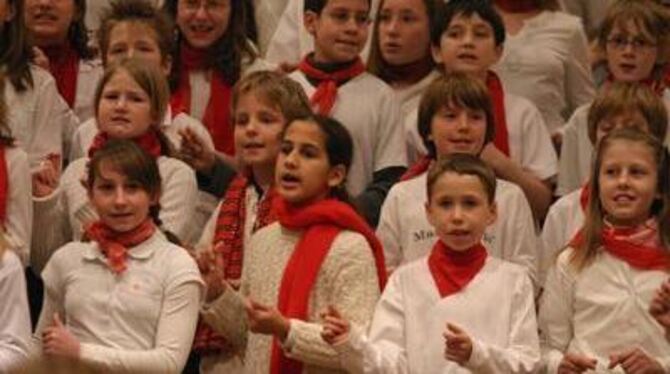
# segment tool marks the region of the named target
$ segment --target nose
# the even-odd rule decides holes
[[[451,218],[452,222],[456,222],[458,223],[463,221],[464,213],[462,206],[459,204],[455,204],[453,208]]]
[[[196,9],[195,10],[194,17],[198,19],[208,18],[207,6],[205,2],[202,2],[198,4]]]
[[[628,171],[623,171],[618,175],[617,182],[619,188],[624,188],[628,187],[630,179],[630,176]]]
[[[463,112],[459,114],[457,120],[456,118],[457,126],[457,127],[460,132],[464,132],[469,130],[470,128],[469,120],[466,113],[464,112]]]
[[[126,95],[121,94],[116,100],[114,104],[114,109],[120,110],[124,110],[125,109],[127,104],[127,100]]]
[[[297,167],[297,161],[298,163],[297,154],[297,150],[293,150],[284,156],[284,165],[286,168],[293,169],[293,168]]]
[[[115,189],[114,200],[114,204],[118,206],[122,206],[126,204],[127,202],[127,196],[126,192],[123,187],[119,187]]]
[[[385,22],[384,31],[389,34],[392,35],[397,35],[398,31],[399,23],[397,17],[390,17],[388,21]]]

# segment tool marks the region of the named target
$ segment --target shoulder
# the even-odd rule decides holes
[[[69,163],[65,169],[61,178],[62,182],[70,181],[77,178],[77,182],[82,176],[86,169],[87,165],[90,160],[88,157],[83,157]]]
[[[64,245],[56,250],[49,260],[45,269],[50,268],[59,270],[61,273],[78,268],[81,261],[87,252],[92,250],[98,245],[93,242],[86,242],[74,241]]]
[[[55,85],[55,81],[51,74],[46,70],[34,64],[30,64],[30,70],[34,83],[34,87],[36,88],[44,86],[44,85],[53,84]]]
[[[580,32],[583,26],[580,19],[576,16],[560,11],[545,11],[541,16],[537,18],[538,25],[542,25],[544,28],[548,29],[561,30],[569,32]]]
[[[514,199],[525,198],[525,196],[522,189],[516,184],[502,179],[496,178],[496,200],[504,201],[510,199]]]
[[[21,148],[17,146],[10,146],[5,148],[5,152],[8,168],[16,171],[24,170],[28,173],[28,156],[26,152]]]
[[[524,97],[514,94],[507,90],[505,90],[504,102],[505,106],[505,110],[508,117],[515,117],[517,118],[523,116],[536,115],[541,116],[538,107],[528,99]]]
[[[393,89],[378,77],[367,72],[364,72],[342,86],[342,89],[348,92],[355,91],[362,95],[379,98],[386,97],[395,97]]]
[[[102,76],[104,72],[104,68],[102,62],[99,58],[93,58],[91,59],[84,59],[80,60],[79,67],[79,73],[87,75],[87,77],[94,76]]]
[[[23,266],[17,254],[11,250],[5,250],[3,254],[0,259],[0,280],[6,278],[14,277],[17,273],[22,275],[23,271]]]
[[[349,230],[342,230],[335,238],[328,253],[328,262],[332,265],[339,266],[346,266],[354,264],[371,264],[373,260],[372,250],[366,238],[360,233]]]
[[[424,172],[416,177],[396,183],[392,187],[388,194],[388,197],[396,198],[400,198],[404,199],[409,197],[413,200],[424,197],[426,193],[427,173],[428,172]]]
[[[160,156],[157,160],[158,167],[162,178],[169,178],[176,174],[185,174],[192,175],[195,179],[195,172],[184,162],[176,158],[167,156]]]

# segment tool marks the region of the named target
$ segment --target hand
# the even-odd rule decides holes
[[[248,325],[251,332],[262,334],[273,335],[281,341],[285,340],[288,334],[290,327],[290,322],[274,307],[264,305],[254,301],[250,296],[246,301],[245,306],[248,318]]]
[[[649,312],[656,320],[660,324],[665,328],[666,333],[666,337],[670,337],[670,279],[667,279],[656,292],[656,293],[650,304]]]
[[[484,145],[480,154],[480,158],[488,165],[492,168],[497,175],[499,174],[499,170],[504,166],[504,160],[509,158],[505,154],[496,147],[493,142],[489,142]]]
[[[597,360],[593,358],[583,355],[570,353],[566,353],[560,363],[558,369],[558,373],[563,374],[582,373],[588,370],[595,370],[596,368]]]
[[[642,350],[639,348],[635,348],[616,354],[610,355],[610,363],[608,367],[610,370],[619,365],[623,368],[625,373],[630,374],[663,374],[664,370],[658,362],[649,356]]]
[[[459,365],[463,365],[468,362],[472,354],[473,344],[471,339],[463,329],[451,323],[447,323],[445,332],[443,334],[445,341],[445,359],[458,363]]]
[[[206,293],[205,302],[211,302],[218,298],[221,294],[227,290],[228,286],[223,269],[224,269],[224,261],[222,255],[217,251],[210,249],[199,252],[197,255],[196,261],[200,269],[203,280],[206,285]]]
[[[77,338],[68,331],[61,321],[58,314],[56,313],[53,318],[53,322],[51,326],[45,328],[42,334],[43,344],[43,350],[45,354],[70,358],[75,359],[79,358],[80,354],[80,343]]]
[[[185,128],[178,131],[181,137],[181,142],[179,152],[179,158],[188,164],[196,170],[205,173],[210,173],[215,164],[216,156],[215,151],[208,146],[191,128]]]
[[[329,305],[326,310],[320,314],[324,322],[321,334],[322,339],[331,345],[337,345],[345,342],[348,338],[351,327],[349,322],[341,316],[340,312],[332,305]]]
[[[39,169],[31,174],[32,182],[32,188],[33,196],[38,197],[44,197],[53,193],[58,186],[60,177],[60,167],[61,159],[60,155],[54,154],[49,154],[40,164]]]
[[[34,46],[32,49],[33,53],[33,64],[34,64],[48,71],[50,70],[50,62],[48,58],[44,52],[38,47]]]
[[[298,68],[298,64],[296,63],[285,62],[281,62],[276,70],[278,73],[289,74]]]

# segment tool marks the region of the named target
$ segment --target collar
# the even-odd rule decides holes
[[[156,250],[156,246],[152,244],[161,237],[165,238],[164,235],[158,228],[154,234],[154,235],[139,245],[130,249],[128,252],[128,257],[138,260],[145,260],[152,257]],[[90,261],[100,261],[106,264],[106,259],[102,252],[99,248],[97,243],[89,242],[83,255],[84,259]]]

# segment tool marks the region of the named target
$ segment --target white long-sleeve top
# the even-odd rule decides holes
[[[64,155],[63,145],[66,143],[63,137],[67,129],[76,128],[78,120],[67,104],[58,93],[54,80],[48,72],[38,67],[33,65],[31,71],[34,84],[33,88],[28,87],[25,91],[18,93],[10,82],[5,83],[5,100],[8,111],[8,120],[9,126],[19,146],[26,151],[31,168],[37,168],[42,161],[50,154]]]
[[[289,335],[283,345],[286,356],[304,362],[303,373],[315,374],[341,372],[342,366],[335,350],[321,338],[320,314],[329,305],[335,305],[348,319],[361,326],[367,326],[372,317],[373,311],[380,294],[379,285],[372,252],[363,236],[350,231],[342,231],[335,239],[318,273],[308,304],[308,315],[306,321],[291,319]],[[303,232],[284,229],[278,222],[261,229],[254,234],[245,250],[241,287],[239,293],[228,290],[210,305],[206,306],[203,312],[204,319],[218,331],[228,338],[229,342],[243,354],[246,374],[269,373],[272,337],[267,335],[253,334],[248,331],[245,311],[242,302],[242,297],[248,296],[265,305],[277,305],[280,284],[287,263]]]
[[[129,249],[127,260],[127,269],[119,275],[112,272],[96,242],[72,242],[55,252],[42,274],[45,285],[45,301],[33,339],[35,351],[41,348],[42,331],[52,324],[54,313],[58,313],[65,326],[81,342],[80,359],[105,371],[159,373],[179,373],[184,366],[190,350],[203,294],[203,285],[197,265],[185,250],[169,242],[159,230],[143,243]]]
[[[494,67],[509,92],[525,97],[532,101],[541,112],[548,130],[552,134],[559,130],[577,107],[591,101],[596,93],[588,59],[588,44],[580,19],[562,12],[544,11],[538,15],[525,21],[523,28],[515,35],[507,34],[502,58]]]
[[[9,187],[6,205],[6,221],[4,222],[5,234],[5,238],[10,247],[20,258],[23,264],[27,265],[30,255],[32,229],[33,225],[33,213],[32,192],[30,172],[28,157],[25,151],[17,147],[7,147],[5,150],[5,155],[8,168],[8,185]]]
[[[88,60],[81,60],[79,64],[78,71],[76,93],[73,111],[81,124],[94,116],[95,102],[94,104],[95,93],[99,80],[102,78],[104,71],[101,60],[97,59],[92,59]],[[70,133],[70,139],[72,134]]]
[[[608,372],[623,373],[622,367],[617,367],[611,371],[607,370],[610,355],[628,349],[639,347],[663,366],[666,371],[670,370],[670,344],[665,337],[664,330],[649,313],[649,304],[656,291],[669,274],[664,271],[640,270],[632,267],[601,249],[592,263],[578,273],[570,263],[570,254],[573,250],[569,248],[560,254],[546,281],[540,309],[539,322],[542,339],[543,360],[548,373],[556,373],[565,352],[590,356],[598,361],[596,372]]]
[[[542,228],[541,239],[542,242],[539,271],[540,277],[540,284],[544,284],[547,273],[555,261],[560,251],[566,247],[570,241],[582,227],[584,223],[584,213],[580,203],[581,190],[577,190],[561,198],[552,205],[549,210]]]
[[[99,217],[90,203],[87,192],[81,182],[86,176],[86,169],[89,158],[80,158],[69,165],[61,177],[60,185],[51,195],[41,198],[34,198],[35,219],[32,239],[31,264],[38,273],[42,269],[53,252],[59,247],[72,240],[81,240],[84,224],[95,220]],[[181,238],[188,230],[198,197],[197,184],[193,170],[183,162],[174,158],[162,156],[157,159],[159,171],[161,176],[160,217],[164,229],[171,232]]]
[[[614,0],[560,0],[566,12],[568,12],[580,18],[584,26],[587,36],[594,37],[598,31],[601,23],[605,17],[609,8],[614,2]]]
[[[427,258],[421,259],[400,268],[393,273],[376,307],[368,338],[354,330],[348,342],[335,348],[340,352],[342,363],[350,373],[419,374],[468,373],[531,373],[539,367],[540,355],[532,287],[531,283],[522,267],[489,256],[484,266],[466,287],[457,293],[441,298],[428,267]],[[445,342],[443,335],[448,321],[462,328],[473,341],[473,350],[469,362],[463,367],[444,358]]]
[[[348,129],[354,142],[352,164],[347,176],[347,190],[354,196],[358,196],[373,180],[373,173],[389,167],[407,166],[406,145],[401,122],[401,113],[396,96],[391,88],[378,78],[366,72],[350,80],[338,88],[337,98],[330,115]],[[288,76],[297,81],[302,86],[308,98],[312,96],[316,90],[301,71],[295,71]]]
[[[436,240],[434,229],[428,221],[425,210],[427,198],[426,186],[427,172],[415,178],[397,183],[391,189],[382,207],[380,219],[376,233],[383,245],[387,270],[392,271],[404,264],[429,254]],[[483,239],[490,255],[519,264],[526,268],[533,282],[537,281],[538,243],[532,212],[523,192],[519,187],[509,182],[498,179],[495,198],[498,210],[498,220],[487,228]]]
[[[28,357],[31,331],[30,318],[30,313],[28,308],[27,293],[23,267],[17,255],[12,250],[6,250],[0,259],[0,304],[0,372],[6,372],[11,368],[22,363]]]

